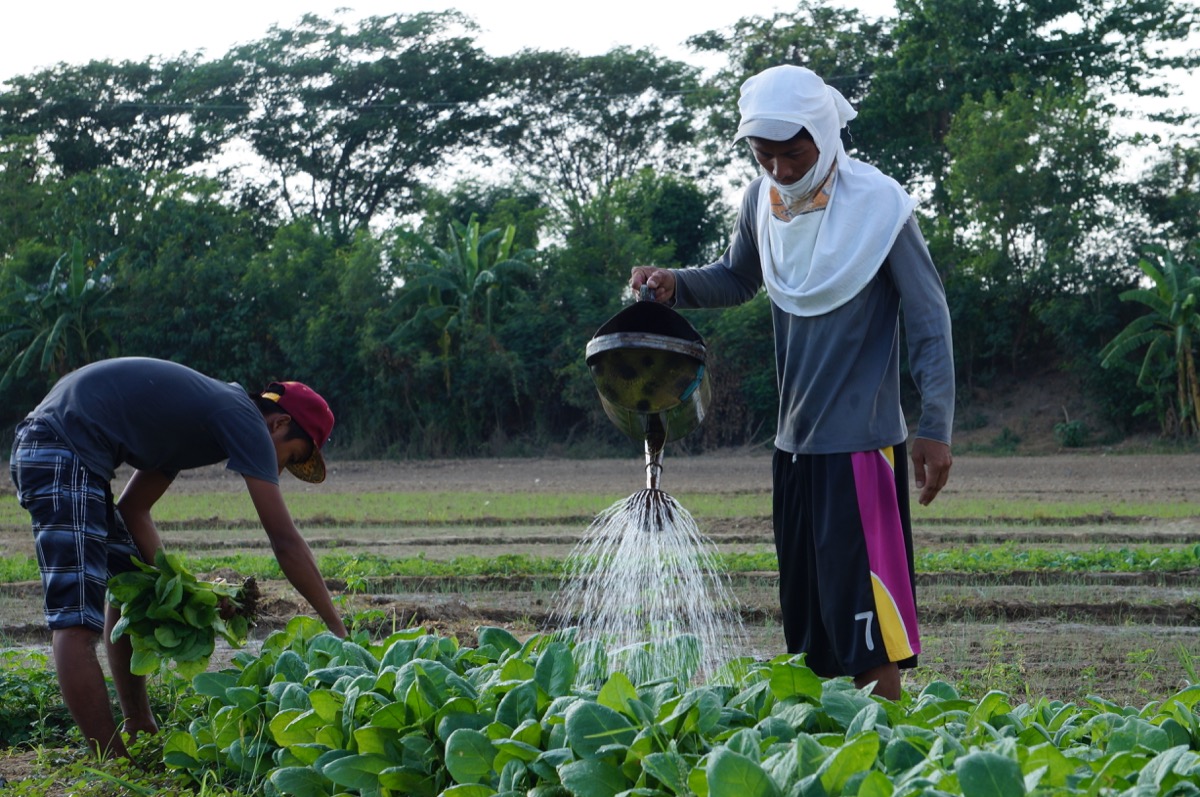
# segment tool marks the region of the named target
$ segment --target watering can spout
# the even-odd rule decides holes
[[[647,479],[646,486],[648,490],[660,490],[660,484],[666,432],[660,417],[656,416],[647,425],[648,429],[645,441],[645,454]]]

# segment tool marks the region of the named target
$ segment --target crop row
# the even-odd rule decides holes
[[[523,643],[500,628],[482,628],[474,649],[418,629],[395,632],[378,642],[338,640],[304,617],[268,637],[258,654],[238,654],[231,669],[195,677],[195,697],[178,708],[184,728],[168,736],[164,763],[198,782],[215,775],[249,793],[308,796],[405,794],[440,797],[674,795],[761,797],[857,794],[865,797],[934,794],[984,795],[1137,793],[1193,795],[1200,772],[1200,720],[1195,713],[1200,687],[1190,687],[1163,701],[1134,710],[1093,698],[1082,706],[1046,700],[1016,705],[1004,692],[990,692],[978,701],[963,700],[949,685],[939,681],[897,702],[876,699],[844,679],[820,680],[795,655],[760,661],[738,658],[705,685],[691,685],[686,678],[635,685],[618,669],[596,683],[580,678],[581,662],[599,653],[592,643],[576,644],[570,633],[535,636]],[[659,655],[651,645],[637,653]]]
[[[1200,545],[1118,547],[1097,546],[1083,551],[1004,545],[918,551],[915,562],[917,573],[1001,573],[1009,571],[1068,572],[1074,573],[1097,572],[1182,572],[1200,567]],[[370,554],[337,552],[321,554],[317,559],[323,573],[334,578],[369,578],[419,576],[562,576],[565,562],[559,557],[524,554],[502,554],[494,556],[460,556],[438,561],[421,556],[391,557]],[[252,554],[216,555],[192,554],[186,557],[189,569],[198,572],[229,568],[259,579],[278,579],[282,575],[273,556]],[[724,572],[737,573],[775,570],[777,566],[774,550],[748,553],[735,552],[716,555]],[[35,557],[12,555],[0,559],[0,583],[36,580],[39,576]]]

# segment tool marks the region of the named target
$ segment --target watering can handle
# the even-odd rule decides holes
[[[640,286],[639,291],[638,301],[654,301],[654,291],[648,285],[644,284]]]

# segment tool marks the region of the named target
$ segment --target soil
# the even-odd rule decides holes
[[[947,681],[971,698],[997,688],[1019,700],[1045,697],[1080,702],[1094,695],[1125,706],[1159,700],[1196,680],[1200,653],[1200,572],[1045,574],[1032,569],[998,576],[969,573],[924,574],[918,584],[923,649],[919,668],[905,673],[905,687],[915,692],[934,679]],[[1003,398],[977,397],[974,428],[956,433],[956,460],[940,506],[961,498],[1090,502],[1104,509],[1085,517],[1018,525],[998,517],[987,523],[934,519],[914,504],[914,533],[918,549],[1039,548],[1189,548],[1200,545],[1200,516],[1167,521],[1136,517],[1121,508],[1132,503],[1195,502],[1200,474],[1200,453],[1149,454],[1146,439],[1065,451],[1054,441],[1053,426],[1065,419],[1090,418],[1085,404],[1063,385],[1044,388],[1037,384]],[[330,459],[328,481],[316,486],[285,478],[284,492],[316,491],[346,493],[411,491],[629,494],[645,486],[641,452],[632,449],[628,457],[586,460],[548,458],[385,462]],[[419,625],[473,645],[479,625],[500,625],[523,637],[552,627],[557,584],[537,579],[489,578],[375,580],[352,592],[345,580],[327,579],[349,613],[364,613],[363,627],[381,632]],[[313,548],[432,558],[513,553],[565,556],[579,539],[586,523],[476,524],[446,527],[338,529],[298,518]],[[660,486],[670,494],[760,494],[769,508],[771,454],[765,447],[687,456],[667,450]],[[783,653],[775,572],[736,575],[731,582],[741,605],[749,654],[763,657]],[[46,648],[48,637],[40,617],[40,584],[0,586],[0,646]],[[720,550],[773,550],[768,508],[759,516],[702,522],[701,529]],[[286,583],[264,582],[255,640],[309,609]],[[184,472],[172,487],[172,492],[243,492],[242,478],[216,467]],[[212,539],[201,521],[194,530],[172,529],[167,543],[180,550],[208,550],[229,541]],[[0,777],[18,778],[34,767],[34,756],[12,751],[0,757]],[[0,552],[25,550],[28,530],[0,528]],[[259,529],[235,530],[236,546],[259,550],[266,545]],[[1017,443],[1015,456],[989,456],[997,439]],[[212,666],[223,666],[232,651],[220,650]],[[200,575],[240,580],[233,571]],[[0,492],[12,493],[5,479]]]
[[[1135,703],[1174,692],[1188,678],[1193,656],[1200,659],[1200,578],[1197,573],[1067,575],[1056,579],[1028,571],[1002,577],[955,574],[922,575],[919,586],[925,652],[919,669],[908,674],[911,689],[937,677],[969,691],[999,688],[1013,694],[1079,700],[1096,693],[1117,702]],[[1039,527],[922,522],[920,507],[913,506],[918,548],[1008,545],[1033,547],[1082,546],[1194,545],[1200,542],[1200,518],[1156,522],[1122,515],[1120,507],[1129,502],[1164,503],[1195,499],[1200,455],[1123,455],[1110,449],[1018,457],[958,456],[942,501],[957,497],[1089,501],[1113,507],[1099,516]],[[545,459],[387,463],[333,462],[327,489],[630,493],[642,486],[641,458],[584,461]],[[422,624],[473,645],[478,625],[500,625],[529,634],[552,624],[555,585],[499,578],[437,580],[425,578],[372,583],[354,605],[375,611],[380,627]],[[770,493],[770,452],[730,451],[700,456],[665,457],[661,486],[670,493]],[[422,530],[409,543],[408,555],[443,556],[467,550],[478,553],[535,552],[561,556],[568,551],[583,529],[552,526],[534,529],[489,528]],[[733,580],[753,653],[764,657],[782,653],[775,572],[741,575]],[[768,516],[704,523],[703,532],[722,550],[769,550],[773,540]],[[283,600],[275,606],[280,622],[300,607]],[[454,540],[445,552],[436,543],[440,537]]]
[[[1167,501],[1195,496],[1200,476],[1200,454],[1127,454],[1123,450],[1095,448],[1033,456],[957,455],[944,495],[997,496],[1015,499],[1060,496],[1064,499],[1087,496],[1114,501]],[[284,492],[303,491],[342,492],[422,492],[426,491],[524,493],[627,493],[644,487],[643,458],[632,456],[626,459],[513,459],[406,461],[330,461],[327,482],[314,486],[290,479],[283,480]],[[671,494],[770,492],[771,452],[741,449],[691,456],[665,456],[660,486]],[[182,472],[170,490],[174,492],[244,491],[242,478],[217,467]]]

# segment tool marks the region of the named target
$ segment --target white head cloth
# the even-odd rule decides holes
[[[735,140],[749,136],[785,141],[804,128],[812,137],[820,153],[815,167],[798,182],[811,191],[821,184],[836,159],[838,166],[829,203],[816,220],[805,213],[786,222],[773,216],[768,193],[774,178],[764,179],[758,205],[759,246],[765,285],[773,301],[785,311],[802,317],[828,313],[856,296],[876,274],[917,203],[901,186],[873,167],[849,157],[842,146],[840,131],[857,114],[842,95],[809,69],[785,64],[762,71],[743,82],[739,106],[742,120]],[[782,186],[785,199],[796,200],[797,187]]]

